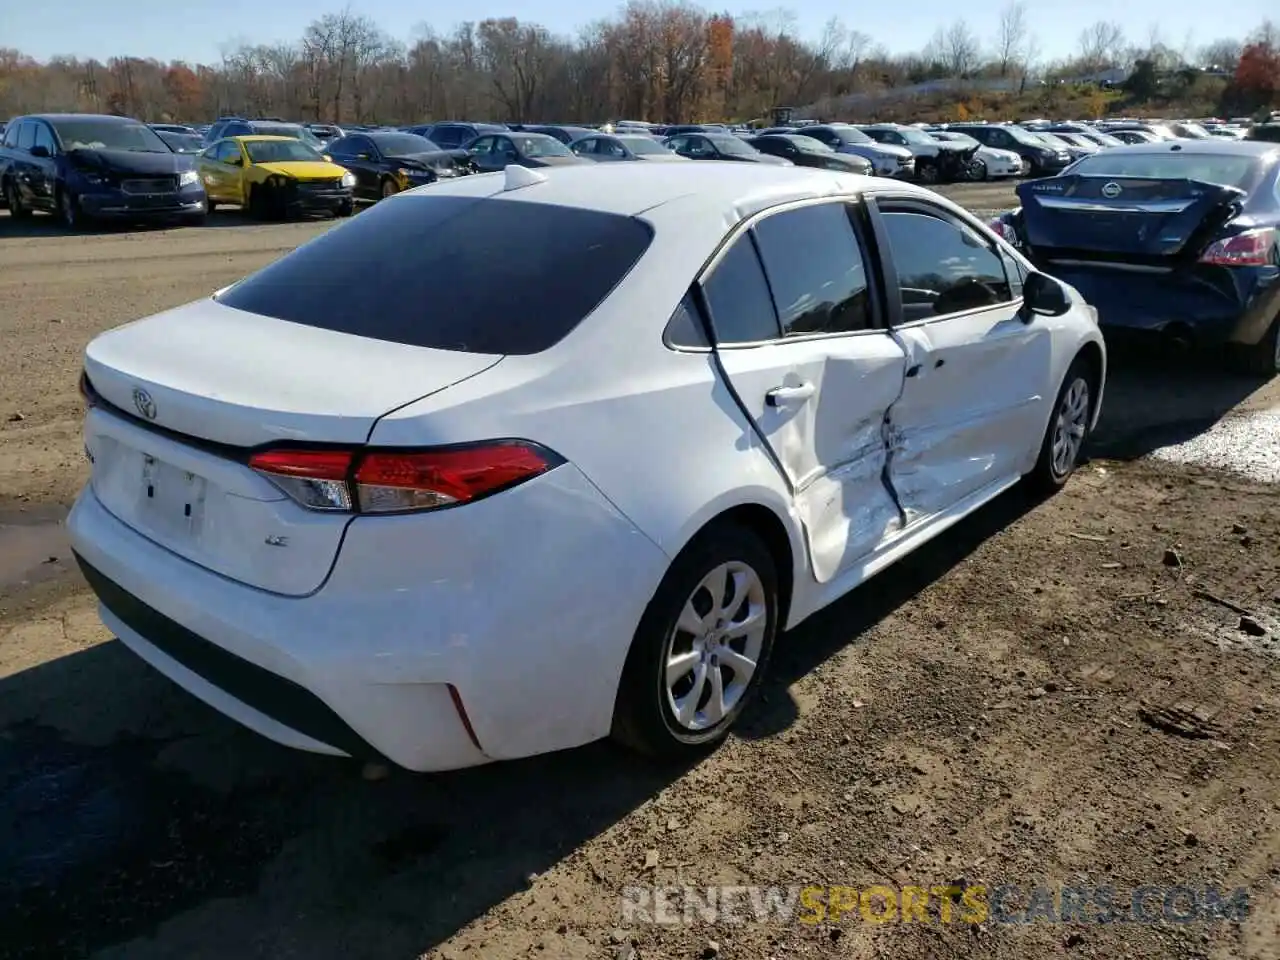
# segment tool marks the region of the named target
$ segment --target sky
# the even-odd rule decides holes
[[[11,47],[42,60],[60,54],[103,59],[121,55],[205,63],[219,61],[222,50],[242,42],[254,44],[296,40],[316,16],[343,8],[345,0],[133,0],[123,5],[105,5],[99,0],[58,0],[53,11],[42,3],[0,0],[0,47]],[[1117,21],[1132,40],[1145,42],[1156,24],[1162,41],[1178,49],[1192,36],[1196,47],[1223,36],[1244,36],[1267,16],[1277,17],[1276,0],[1236,0],[1222,9],[1231,13],[1208,28],[1203,0],[1027,0],[1029,22],[1046,60],[1073,56],[1082,28],[1100,19]],[[920,0],[894,5],[893,11],[860,16],[856,7],[832,0],[765,0],[740,6],[733,0],[711,0],[699,5],[736,14],[781,8],[793,11],[798,33],[816,40],[829,18],[839,17],[848,28],[863,32],[895,52],[920,50],[937,28],[950,24],[961,14],[985,43],[995,36],[1004,0],[973,6],[949,0]],[[464,4],[427,0],[413,4],[397,0],[357,0],[350,9],[373,19],[388,34],[410,42],[425,22],[443,33],[459,21],[511,16],[541,24],[556,33],[571,35],[586,23],[613,15],[620,8],[616,0],[469,0]]]

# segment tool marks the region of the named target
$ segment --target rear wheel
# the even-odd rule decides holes
[[[1280,314],[1273,321],[1266,334],[1257,344],[1238,347],[1231,358],[1233,367],[1243,374],[1270,378],[1280,373]]]
[[[1077,357],[1067,372],[1057,397],[1036,464],[1026,480],[1035,491],[1042,494],[1052,494],[1063,487],[1080,462],[1088,438],[1097,388],[1096,377],[1083,358]]]
[[[759,689],[778,628],[779,595],[776,569],[771,554],[754,534],[737,525],[723,524],[704,531],[675,559],[642,617],[629,652],[617,696],[612,735],[617,740],[645,754],[670,760],[691,759],[722,741]]]

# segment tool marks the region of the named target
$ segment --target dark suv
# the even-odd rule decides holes
[[[1015,152],[1023,159],[1031,176],[1040,177],[1055,175],[1073,161],[1070,153],[1064,148],[1058,147],[1040,139],[1024,128],[1013,124],[989,124],[955,123],[946,125],[946,130],[965,134],[987,147]]]
[[[176,153],[147,125],[127,117],[84,114],[43,114],[16,118],[8,123],[0,146],[0,190],[13,218],[20,219],[37,210],[57,214],[67,228],[76,228],[86,219],[180,219],[202,223],[207,211],[206,194],[191,156]]]
[[[484,134],[494,134],[509,131],[505,124],[457,122],[438,122],[430,124],[418,125],[404,128],[404,131],[425,137],[442,149],[457,149]]]

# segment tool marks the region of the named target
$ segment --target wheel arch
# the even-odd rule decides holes
[[[691,543],[707,535],[719,526],[732,525],[750,532],[760,540],[773,558],[779,586],[779,625],[784,631],[789,625],[796,581],[806,557],[798,532],[781,517],[776,509],[757,500],[748,500],[723,507],[700,523],[673,554],[673,559],[689,547]]]
[[[1078,359],[1084,362],[1092,377],[1093,395],[1094,408],[1091,412],[1090,427],[1095,426],[1101,410],[1106,368],[1106,358],[1101,346],[1096,340],[1087,340],[1078,349],[1074,359]]]

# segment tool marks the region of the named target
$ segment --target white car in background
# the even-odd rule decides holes
[[[721,741],[760,688],[773,646],[791,628],[1025,478],[1051,492],[1070,477],[1101,406],[1106,354],[1093,312],[1073,290],[1042,274],[958,205],[913,185],[817,170],[756,164],[634,164],[506,170],[401,193],[216,295],[99,335],[85,350],[86,447],[93,471],[67,522],[74,550],[110,629],[146,662],[225,714],[283,744],[324,753],[390,760],[414,771],[450,769],[577,746],[609,735],[656,756],[690,755]]]
[[[927,134],[939,140],[977,145],[976,159],[982,162],[986,174],[977,179],[993,179],[1022,176],[1026,171],[1026,166],[1017,152],[984,146],[965,134],[940,130],[929,130]]]

